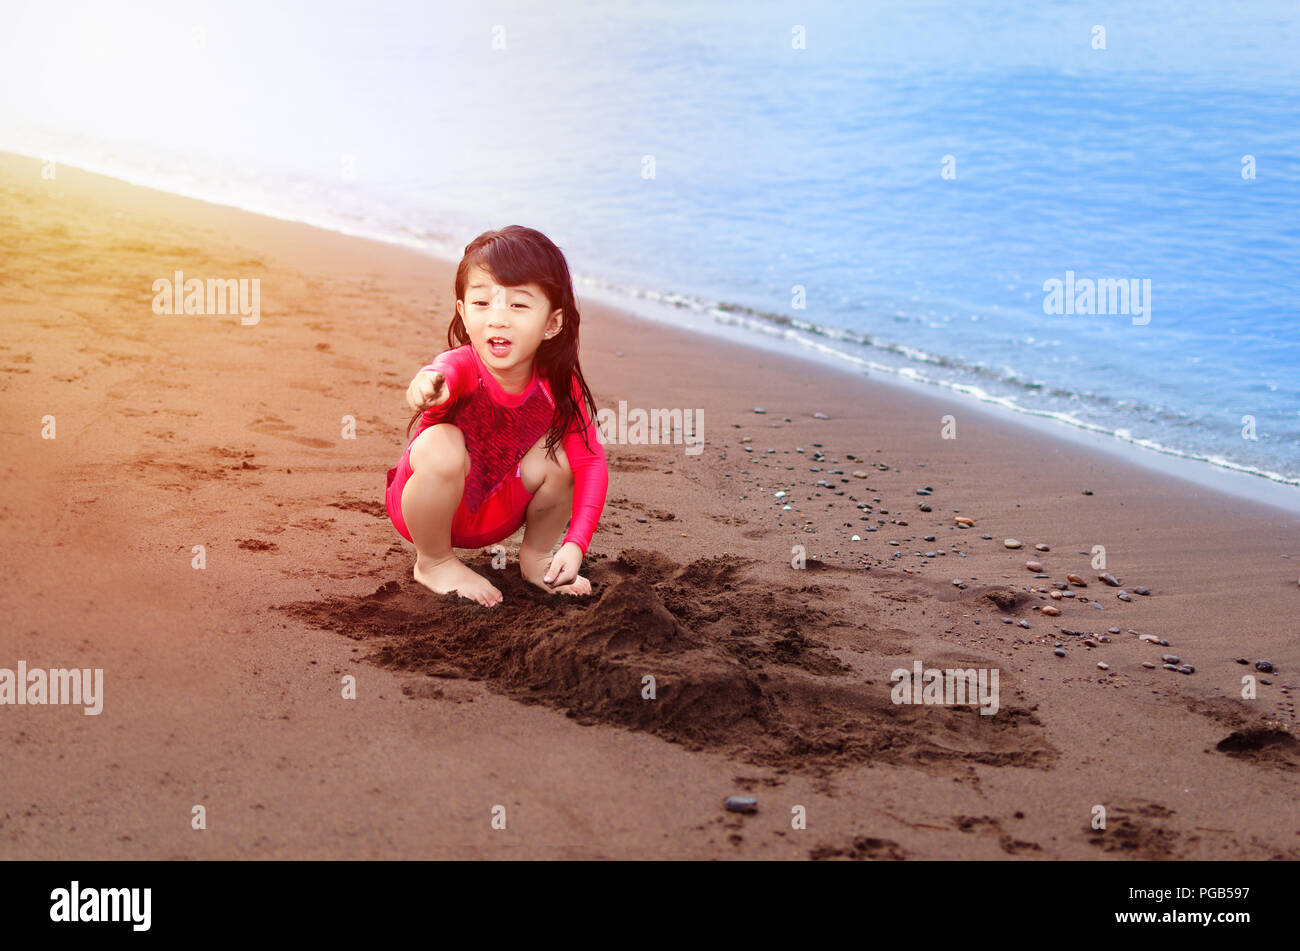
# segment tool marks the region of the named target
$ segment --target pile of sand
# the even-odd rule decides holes
[[[864,761],[928,764],[957,760],[1006,765],[1043,766],[1056,758],[1035,715],[1004,702],[997,717],[983,717],[973,706],[926,708],[893,704],[887,679],[863,680],[809,633],[853,625],[814,585],[778,587],[746,578],[748,560],[732,556],[703,558],[682,566],[655,552],[628,550],[613,561],[588,562],[594,591],[589,600],[553,596],[527,585],[513,571],[493,572],[485,555],[468,562],[501,588],[505,602],[490,611],[453,595],[437,596],[412,581],[386,583],[370,595],[291,604],[284,609],[317,627],[380,643],[369,659],[385,667],[488,681],[509,696],[562,709],[579,722],[614,724],[645,731],[695,749],[720,750],[750,762],[782,768],[820,770]],[[646,677],[654,677],[654,698],[646,698]]]

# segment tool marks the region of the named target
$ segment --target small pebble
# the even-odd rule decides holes
[[[1097,641],[1104,643],[1110,643],[1110,636],[1103,634],[1097,636]]]
[[[1142,667],[1149,669],[1155,669],[1156,665],[1150,662],[1142,662]]]
[[[962,517],[958,516],[953,519],[958,525],[962,525],[968,527],[972,526],[975,524],[973,519],[966,517]]]
[[[1001,619],[1003,623],[1010,624],[1014,623],[1013,618],[1003,616]]]
[[[1048,616],[1059,616],[1061,612],[1058,608],[1049,605],[1040,608],[1041,613]]]
[[[824,413],[819,412],[814,414],[813,413],[814,418],[824,420],[828,420],[829,416]]]
[[[1098,662],[1097,667],[1102,670],[1109,670],[1109,665],[1104,662]]]
[[[1164,669],[1175,672],[1177,672],[1178,669],[1176,665],[1168,663],[1162,665]]]
[[[1021,619],[1017,622],[1020,627],[1028,629],[1030,626],[1029,621]]]
[[[1169,664],[1177,665],[1181,663],[1181,660],[1179,656],[1171,654],[1164,654],[1161,659],[1164,663]]]
[[[757,414],[766,414],[766,410],[762,408],[754,408],[753,412]]]
[[[1149,588],[1143,587],[1135,587],[1134,592],[1140,596],[1150,596],[1151,593]]]
[[[1099,646],[1098,642],[1090,638],[1087,638],[1082,641],[1083,646],[1093,648],[1095,648]]]
[[[1118,635],[1120,633],[1120,629],[1117,627],[1112,627],[1108,629],[1107,633],[1114,635]]]
[[[1028,561],[1025,565],[1026,569],[1035,573],[1039,573],[1043,571],[1043,567],[1041,563],[1036,561]]]
[[[1048,594],[1052,599],[1057,600],[1062,599],[1062,593],[1059,591],[1052,591]]]
[[[1057,648],[1054,652],[1055,656],[1062,658],[1066,656],[1066,652],[1062,649]]]
[[[1117,597],[1120,601],[1131,602],[1133,598],[1125,591],[1122,590],[1118,592]]]
[[[1066,580],[1070,583],[1080,587],[1086,587],[1088,583],[1079,576],[1075,574],[1068,574]]]
[[[730,796],[724,802],[725,807],[728,811],[749,813],[756,811],[757,803],[757,799],[746,797]]]
[[[1099,574],[1099,579],[1108,586],[1117,587],[1119,586],[1119,582],[1114,578],[1114,576],[1108,573]]]
[[[647,523],[648,519],[645,517],[641,517],[636,517],[636,521],[640,523]]]
[[[1037,551],[1044,552],[1050,552],[1050,547],[1045,544],[1039,543],[1034,546]]]
[[[1255,668],[1260,671],[1266,673],[1275,673],[1273,665],[1270,661],[1264,660],[1258,660],[1255,664]]]
[[[1188,664],[1186,665],[1182,665],[1177,668],[1178,672],[1189,675],[1194,673],[1195,669],[1193,665]]]
[[[1236,661],[1239,664],[1243,665],[1247,665],[1251,662],[1246,658],[1237,658]]]
[[[1022,547],[1022,542],[1013,538],[1008,538],[1004,540],[1004,546],[1008,549],[1018,549]]]
[[[980,537],[984,540],[991,540],[993,536],[988,534],[984,534]]]

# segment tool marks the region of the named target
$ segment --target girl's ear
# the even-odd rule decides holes
[[[544,337],[548,339],[558,335],[563,326],[563,310],[557,307],[548,318],[547,327],[544,333]]]
[[[457,314],[463,321],[464,319],[463,300],[457,298],[455,310]]]

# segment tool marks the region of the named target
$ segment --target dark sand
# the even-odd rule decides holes
[[[0,858],[1300,858],[1294,694],[1300,568],[1295,515],[1216,493],[1014,425],[959,400],[910,393],[854,375],[649,324],[594,304],[583,305],[583,368],[601,406],[703,408],[705,449],[695,456],[679,445],[610,445],[611,492],[585,568],[596,589],[589,603],[553,598],[491,568],[487,551],[465,555],[503,590],[505,603],[491,610],[429,593],[409,580],[412,553],[382,512],[383,475],[404,447],[404,388],[413,371],[443,347],[453,267],[404,249],[163,194],[64,167],[43,182],[37,160],[0,154],[0,397],[4,404],[0,666],[104,667],[105,711],[95,718],[71,707],[0,707]],[[153,315],[151,283],[180,269],[188,276],[261,278],[262,321]],[[920,659],[927,667],[998,667],[1001,709],[892,704],[889,673]],[[1093,545],[1105,545],[1111,574],[1153,593],[1123,603],[1088,564]],[[1280,672],[1242,701],[1240,657],[1271,660]],[[1197,668],[1191,676],[1141,666],[1171,651]],[[1070,572],[1089,582],[1058,602],[1045,594]],[[724,796],[756,796],[754,815],[723,812]],[[1121,629],[1094,649],[1062,629],[1100,634]],[[940,439],[940,417],[956,415],[958,439]],[[208,829],[191,830],[193,805],[206,806]],[[808,568],[791,568],[792,546],[806,546]],[[357,700],[340,697],[345,674],[357,677]],[[506,806],[507,830],[491,829],[493,806]],[[1107,809],[1107,830],[1090,828],[1094,805]],[[206,569],[191,568],[193,545],[206,545]],[[643,676],[656,678],[657,700],[641,699]],[[806,808],[807,829],[791,829],[792,807]],[[57,418],[57,438],[40,438],[45,415]],[[357,438],[340,438],[350,414]]]

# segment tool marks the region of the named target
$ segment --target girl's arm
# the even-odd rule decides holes
[[[421,429],[433,425],[441,420],[455,403],[458,398],[470,390],[477,378],[477,371],[469,344],[444,351],[436,356],[431,363],[422,368],[416,373],[438,372],[443,375],[447,398],[425,410],[421,420]]]
[[[571,429],[562,442],[574,478],[573,501],[570,525],[562,543],[573,542],[579,546],[585,556],[603,508],[608,488],[608,470],[604,451],[575,380],[574,385],[574,398],[581,421],[581,429]]]

